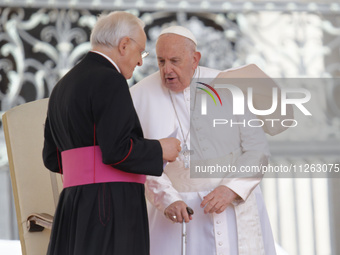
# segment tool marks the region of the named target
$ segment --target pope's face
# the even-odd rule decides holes
[[[164,86],[171,90],[175,92],[179,92],[183,90],[190,85],[195,69],[197,68],[200,57],[199,53],[195,51],[193,43],[186,38],[175,34],[164,34],[159,37],[157,42],[156,49],[158,64],[162,81]]]

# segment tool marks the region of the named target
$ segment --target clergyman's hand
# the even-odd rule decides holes
[[[164,211],[165,216],[171,220],[172,221],[178,223],[182,223],[184,219],[187,224],[191,219],[192,221],[192,216],[188,214],[186,207],[187,208],[186,202],[179,200],[169,205]]]
[[[160,143],[163,151],[163,159],[168,161],[171,162],[175,161],[178,156],[180,151],[181,151],[181,145],[180,147],[181,142],[177,139],[172,137],[168,138],[164,138],[159,140]]]
[[[214,212],[218,214],[223,212],[238,196],[235,192],[228,188],[228,187],[222,185],[217,187],[211,192],[206,196],[204,198],[201,204],[201,208],[204,208],[204,212],[205,214],[210,213],[214,213]]]

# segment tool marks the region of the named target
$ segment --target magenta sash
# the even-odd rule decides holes
[[[126,172],[116,169],[110,165],[102,164],[102,154],[99,146],[90,146],[88,147],[83,147],[64,151],[61,153],[62,157],[63,179],[63,184],[64,188],[95,183],[118,182],[132,182],[144,184],[146,179],[145,175],[130,173]]]

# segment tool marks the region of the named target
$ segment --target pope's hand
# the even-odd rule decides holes
[[[175,161],[178,156],[180,151],[181,151],[181,145],[180,147],[181,142],[177,139],[172,137],[170,138],[164,138],[159,140],[160,143],[163,151],[163,159],[168,161],[171,162]]]
[[[205,207],[204,212],[205,214],[210,213],[214,213],[214,212],[218,214],[223,212],[238,196],[235,192],[228,188],[228,187],[222,185],[217,187],[211,192],[206,196],[204,198],[201,204],[201,208]]]
[[[176,201],[168,206],[164,211],[165,216],[174,222],[181,223],[183,222],[183,218],[187,224],[191,219],[192,221],[192,216],[188,214],[187,210],[187,206],[185,202],[183,201]]]

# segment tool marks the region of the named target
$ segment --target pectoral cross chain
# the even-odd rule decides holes
[[[190,154],[191,156],[194,152],[193,150],[189,150],[186,143],[183,146],[183,147],[180,153],[181,153],[181,156],[184,163],[184,167],[187,168],[191,167],[190,166]]]

